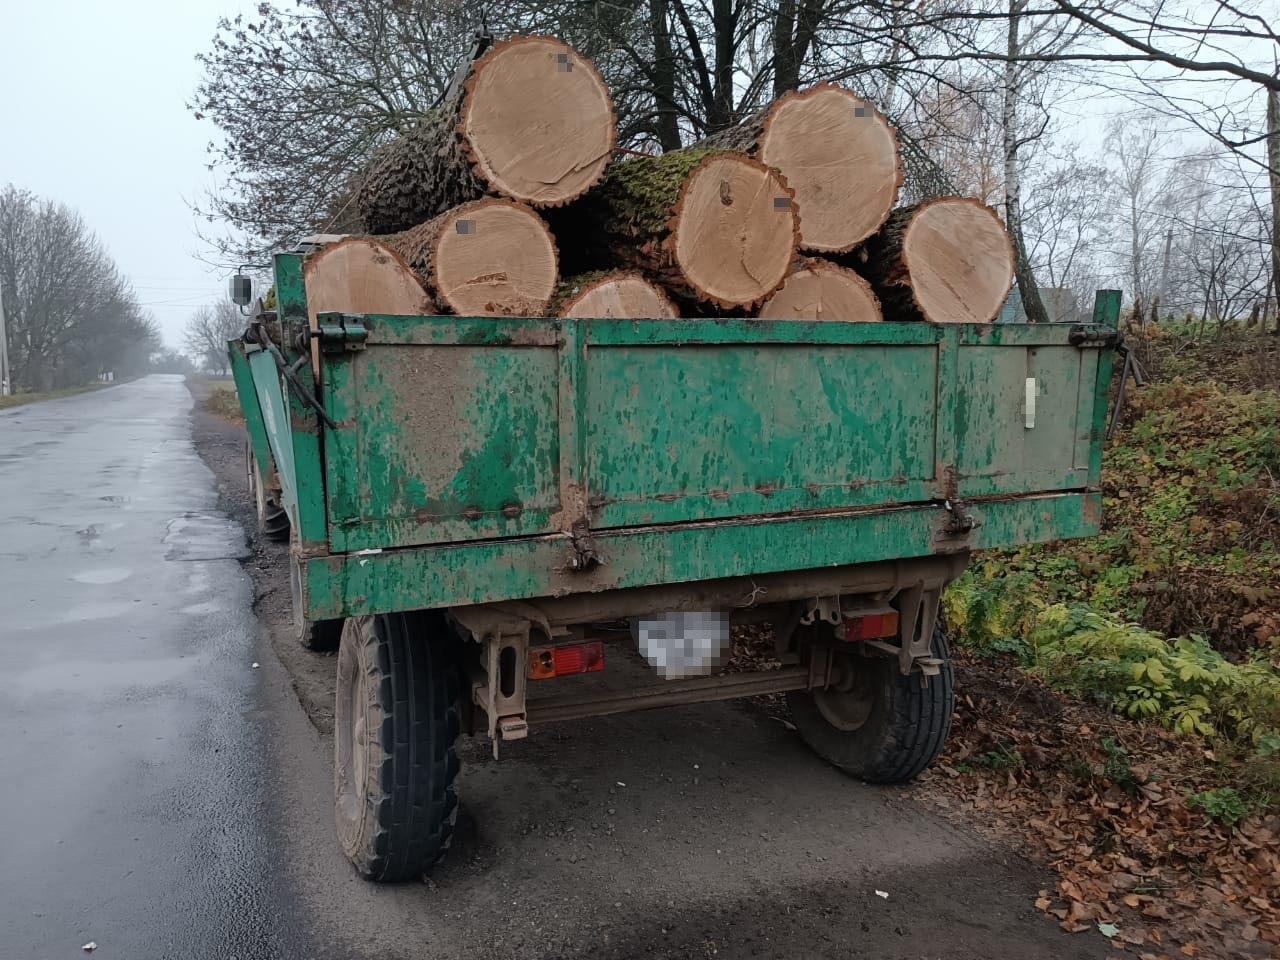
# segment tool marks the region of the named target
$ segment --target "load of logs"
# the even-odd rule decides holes
[[[903,177],[895,130],[873,105],[832,83],[785,95],[746,119],[688,148],[653,156],[617,150],[615,119],[608,89],[591,63],[558,39],[533,35],[497,43],[473,64],[456,94],[374,157],[353,199],[366,232],[329,245],[308,257],[304,270],[310,310],[419,315],[650,318],[732,316],[782,320],[986,322],[993,320],[1010,290],[1014,267],[1012,244],[996,212],[974,198],[946,197],[895,209]]]

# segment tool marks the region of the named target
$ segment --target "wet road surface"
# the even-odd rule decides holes
[[[213,478],[189,443],[191,397],[180,377],[155,377],[73,398],[18,408],[0,416],[0,808],[0,956],[7,958],[71,957],[90,940],[100,944],[95,958],[281,956],[288,923],[268,863],[261,725],[255,717],[258,683],[250,586],[237,561],[246,548],[240,527],[217,513]]]
[[[244,533],[252,516],[244,486],[241,431],[196,409],[181,378],[154,377],[108,390],[0,414],[0,946],[0,960],[83,956],[80,945],[96,941],[94,960],[366,958],[875,958],[879,960],[1084,960],[1108,956],[1102,937],[1066,937],[1030,907],[1048,875],[923,809],[915,788],[876,789],[851,781],[817,761],[782,724],[740,705],[719,703],[543,727],[493,761],[487,745],[464,737],[459,826],[449,860],[425,882],[379,888],[359,881],[336,848],[331,813],[331,739],[325,731],[334,660],[299,650],[289,642],[281,547],[255,541],[243,573]]]

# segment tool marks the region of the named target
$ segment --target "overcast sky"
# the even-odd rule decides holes
[[[238,0],[37,0],[29,3],[5,2],[0,52],[0,183],[10,183],[75,207],[101,239],[158,323],[168,346],[180,346],[182,329],[194,307],[222,297],[226,277],[197,260],[202,250],[189,202],[212,184],[203,148],[216,131],[210,123],[194,121],[183,105],[200,77],[194,54],[207,48],[218,18],[253,6]]]

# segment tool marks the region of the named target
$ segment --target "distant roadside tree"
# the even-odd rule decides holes
[[[184,351],[196,367],[216,375],[227,375],[229,368],[229,361],[227,355],[227,341],[236,338],[244,331],[246,320],[236,305],[227,299],[211,305],[202,306],[194,312],[184,331]]]
[[[41,391],[81,385],[109,372],[118,378],[143,372],[151,352],[159,346],[160,338],[154,321],[142,310],[135,296],[102,245],[75,211],[64,205],[45,200],[10,184],[0,190],[0,283],[6,318],[12,379],[18,389]]]

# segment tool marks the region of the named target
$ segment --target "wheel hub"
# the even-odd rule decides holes
[[[367,754],[365,712],[363,708],[365,693],[364,673],[357,667],[338,693],[341,708],[335,732],[337,743],[337,803],[345,816],[353,820],[360,815],[363,777]]]
[[[874,681],[872,671],[859,668],[856,659],[846,654],[835,657],[832,667],[832,682],[827,688],[813,691],[814,702],[822,716],[835,728],[846,731],[853,731],[862,727],[870,716],[874,702]]]

